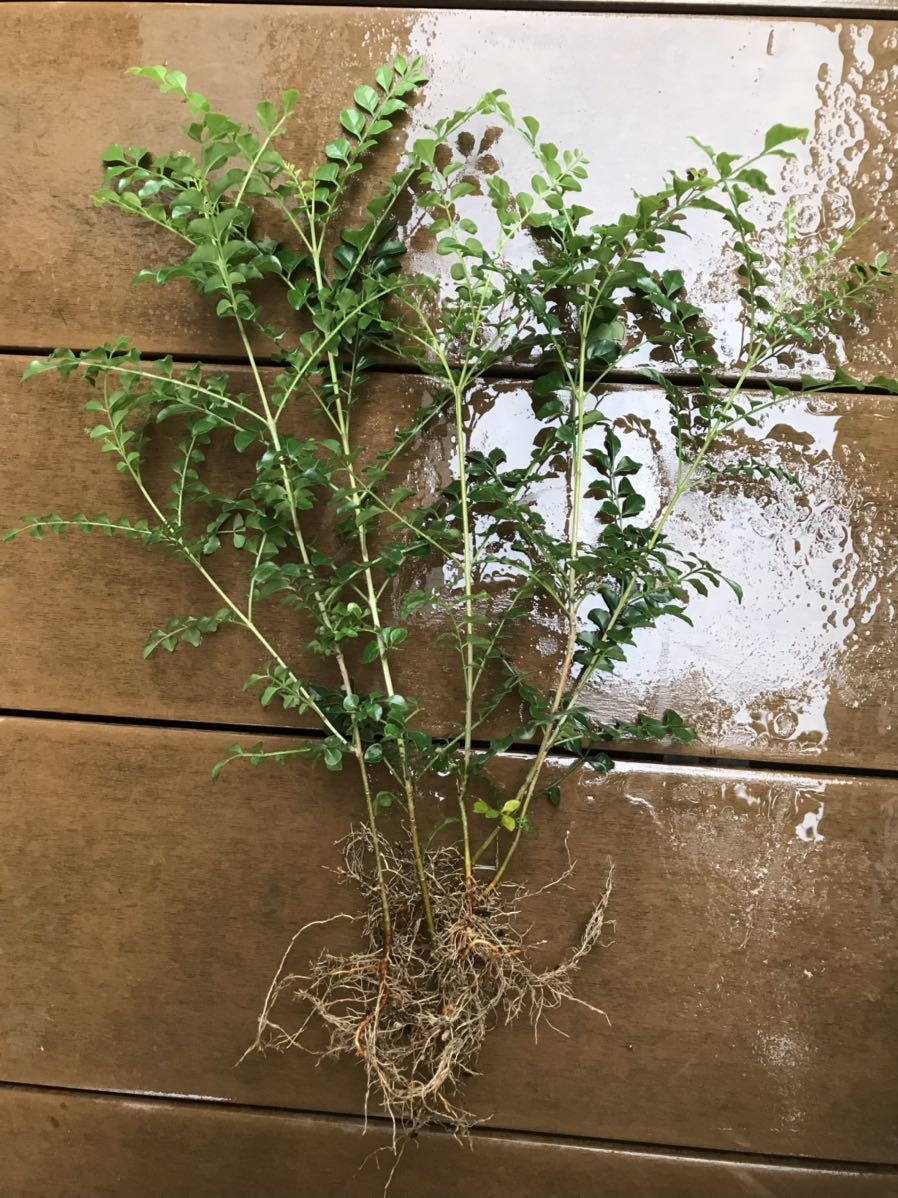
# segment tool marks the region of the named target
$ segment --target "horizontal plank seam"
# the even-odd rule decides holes
[[[201,365],[226,369],[250,367],[248,360],[239,356],[172,353],[168,354],[155,352],[140,355],[143,363],[150,365],[164,358],[171,358],[176,365]],[[516,381],[525,382],[535,380],[540,374],[540,367],[509,363],[488,369],[481,377],[488,381]],[[428,378],[424,371],[409,363],[382,362],[371,373],[371,377],[381,374],[417,378]],[[0,359],[47,357],[54,347],[0,345]],[[611,371],[603,381],[609,385],[626,386],[652,386],[650,382],[636,370],[628,371]],[[667,377],[680,386],[689,388],[700,385],[701,381],[698,375],[686,372],[671,372]],[[800,382],[793,378],[771,376],[769,380],[791,392],[802,394]],[[766,390],[769,376],[749,375],[745,381],[746,390]],[[814,394],[858,394],[835,385],[826,387],[821,379],[821,386]],[[285,364],[269,357],[258,357],[255,364],[263,368],[282,368]],[[722,384],[736,383],[738,377],[736,373],[723,372],[717,376]],[[894,397],[891,393],[881,388],[867,387],[862,394]],[[90,346],[80,347],[68,346],[77,354],[96,347]],[[596,372],[586,371],[590,378],[596,378]]]
[[[619,764],[641,764],[682,768],[726,769],[742,772],[789,773],[808,777],[859,778],[898,780],[898,769],[833,765],[822,762],[779,761],[775,759],[731,758],[621,749],[615,746],[598,748],[586,757],[606,754]],[[326,734],[321,729],[245,723],[216,722],[91,713],[74,713],[0,707],[0,719],[18,719],[24,721],[44,721],[77,725],[121,727],[245,735],[259,737],[322,740]],[[504,755],[529,759],[536,755],[539,746],[517,741],[503,751]],[[553,759],[571,762],[575,756],[560,749],[553,750]],[[490,741],[475,739],[472,743],[475,750],[484,751],[490,747]],[[441,744],[440,738],[433,738],[436,745]]]
[[[837,6],[801,5],[726,2],[708,5],[681,0],[670,0],[669,4],[654,0],[514,0],[514,10],[557,12],[574,14],[595,13],[627,15],[636,12],[642,15],[699,15],[703,16],[734,15],[746,17],[773,17],[821,19],[845,17],[857,19],[878,19],[898,12],[898,5],[880,8],[861,5],[841,4]],[[337,7],[372,8],[399,8],[404,10],[430,12],[440,8],[468,11],[508,11],[511,5],[481,3],[476,0],[455,0],[450,4],[410,4],[401,0],[379,0],[376,5],[357,3],[352,0],[336,0]],[[286,0],[274,6],[267,0],[241,0],[249,4],[264,3],[276,7],[322,7],[302,0]],[[208,0],[187,0],[188,3],[206,3]]]
[[[750,1165],[762,1168],[797,1168],[833,1173],[864,1171],[898,1177],[898,1166],[888,1162],[788,1156],[774,1154],[699,1148],[691,1146],[570,1136],[557,1133],[529,1132],[499,1127],[478,1127],[471,1132],[475,1139],[512,1139],[525,1144],[557,1144],[565,1147],[636,1153],[648,1156],[672,1156],[688,1160]],[[253,1115],[267,1115],[324,1122],[343,1121],[364,1129],[365,1125],[392,1132],[392,1122],[383,1117],[285,1107],[234,1102],[203,1096],[117,1088],[108,1090],[70,1086],[0,1080],[0,1092],[15,1092],[45,1095],[73,1095],[97,1099],[142,1101],[162,1108],[203,1109]],[[431,1135],[450,1134],[431,1130]]]

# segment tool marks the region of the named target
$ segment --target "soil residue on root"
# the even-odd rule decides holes
[[[343,843],[343,877],[359,888],[369,914],[356,917],[342,914],[304,926],[291,940],[265,998],[251,1052],[301,1047],[315,1020],[327,1030],[325,1048],[313,1050],[320,1057],[354,1056],[364,1064],[367,1077],[366,1100],[380,1104],[403,1134],[436,1124],[462,1135],[477,1120],[458,1103],[464,1081],[475,1072],[480,1051],[492,1026],[525,1018],[535,1026],[545,1012],[569,1000],[589,1006],[573,994],[572,984],[580,964],[600,938],[611,889],[612,873],[575,946],[555,969],[539,972],[530,964],[531,946],[519,928],[521,904],[532,894],[518,883],[506,882],[488,892],[480,886],[467,893],[461,855],[453,846],[438,847],[427,853],[426,866],[436,938],[428,936],[413,859],[390,841],[381,840],[382,863],[393,919],[391,944],[385,947],[370,830],[357,828]],[[364,950],[342,955],[324,950],[302,975],[289,971],[288,962],[295,943],[307,929],[340,919],[352,919],[362,924]],[[288,1029],[279,1010],[286,998],[294,1000],[303,1012],[298,1025]],[[567,879],[571,865],[551,886]]]

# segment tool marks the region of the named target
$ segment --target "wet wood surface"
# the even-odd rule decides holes
[[[695,162],[692,134],[725,150],[750,150],[776,121],[811,128],[808,146],[776,181],[776,192],[753,212],[767,249],[777,246],[786,196],[796,204],[801,255],[863,218],[871,218],[853,245],[861,257],[893,245],[898,207],[888,165],[898,123],[895,22],[887,21],[676,15],[335,8],[309,6],[72,3],[4,5],[0,17],[0,47],[17,66],[0,80],[0,106],[8,127],[7,155],[18,167],[0,179],[0,203],[21,220],[0,265],[0,292],[7,295],[0,346],[90,346],[123,333],[146,351],[235,356],[234,339],[199,298],[183,286],[131,288],[130,279],[140,267],[165,263],[176,250],[160,230],[91,206],[88,195],[99,184],[99,156],[111,142],[170,148],[183,115],[179,103],[123,73],[133,63],[167,62],[186,71],[195,86],[240,119],[250,119],[256,99],[295,85],[305,97],[301,115],[281,148],[299,165],[314,161],[353,88],[396,52],[424,55],[433,78],[410,119],[387,148],[377,170],[391,171],[403,146],[437,116],[467,105],[484,90],[503,87],[516,110],[537,114],[554,142],[582,147],[595,169],[585,197],[601,216],[613,216],[631,201],[631,190],[653,190],[667,168],[684,169]],[[695,299],[707,307],[723,358],[738,353],[734,280],[717,225],[706,215],[675,248]],[[783,370],[824,369],[843,362],[860,375],[893,371],[898,308],[893,300],[868,322],[844,331]],[[482,176],[501,166],[517,185],[533,173],[515,145],[475,124],[464,142],[472,174]],[[413,240],[412,266],[434,266],[427,249]],[[474,195],[469,215],[478,215],[487,201]]]
[[[391,1163],[386,1153],[367,1161],[368,1154],[389,1144],[384,1128],[374,1123],[363,1136],[358,1120],[215,1108],[207,1105],[34,1091],[0,1090],[0,1146],[4,1161],[4,1183],[17,1198],[151,1198],[184,1193],[185,1178],[190,1178],[190,1198],[289,1198],[314,1193],[314,1198],[380,1198]],[[423,1194],[460,1198],[475,1192],[482,1198],[544,1198],[545,1194],[606,1198],[822,1198],[894,1198],[898,1187],[896,1173],[849,1166],[819,1167],[628,1148],[477,1132],[470,1152],[444,1136],[426,1134],[407,1147],[388,1192],[396,1198],[419,1198]],[[305,1188],[314,1176],[314,1191]]]
[[[585,778],[565,784],[562,806],[536,811],[542,834],[528,839],[519,860],[520,877],[548,880],[565,870],[565,835],[576,868],[571,880],[526,903],[541,961],[553,965],[578,932],[614,865],[615,881],[603,943],[583,966],[577,993],[606,1012],[610,1022],[572,1005],[553,1012],[535,1044],[528,1025],[494,1032],[466,1098],[497,1129],[881,1163],[898,1162],[894,1112],[898,964],[894,939],[898,870],[894,833],[898,795],[894,781],[632,764],[603,781]],[[252,1037],[259,1005],[287,941],[306,921],[354,908],[355,896],[336,879],[337,840],[360,809],[354,775],[230,766],[213,786],[208,771],[234,737],[228,734],[8,719],[0,725],[0,873],[3,895],[2,1080],[89,1089],[162,1092],[335,1113],[360,1113],[362,1076],[352,1060],[321,1065],[302,1052],[236,1061]],[[508,758],[496,767],[500,786],[526,767],[526,760]],[[294,949],[298,969],[317,948],[313,930]],[[439,818],[440,804],[423,802],[422,819]],[[338,947],[349,934],[327,928],[328,941]]]
[[[602,1198],[896,1198],[898,906],[895,778],[776,770],[776,764],[895,771],[896,703],[894,608],[898,438],[894,397],[833,395],[787,402],[743,446],[800,476],[805,493],[763,486],[741,496],[717,486],[691,498],[673,532],[746,585],[743,610],[725,593],[695,603],[696,631],[677,625],[643,635],[626,668],[587,697],[601,719],[674,706],[693,718],[701,738],[687,753],[736,759],[728,768],[630,761],[609,777],[565,783],[561,811],[547,807],[518,861],[522,877],[554,878],[574,859],[573,879],[527,903],[542,962],[554,964],[581,927],[614,862],[615,882],[604,943],[584,964],[578,994],[607,1012],[609,1022],[573,1007],[555,1012],[536,1043],[525,1026],[495,1032],[467,1095],[496,1131],[476,1135],[473,1154],[429,1133],[407,1152],[391,1194],[580,1195]],[[0,721],[0,1193],[11,1198],[229,1198],[382,1194],[386,1173],[365,1158],[388,1141],[381,1122],[361,1137],[362,1076],[353,1061],[321,1065],[299,1053],[236,1064],[282,950],[298,926],[356,902],[336,880],[337,841],[360,810],[354,774],[231,767],[214,786],[208,772],[236,734],[16,717],[15,712],[239,724],[290,723],[239,690],[262,659],[233,628],[196,650],[141,660],[147,632],[173,616],[217,607],[188,569],[124,543],[73,536],[47,545],[22,539],[0,553]],[[89,346],[124,334],[144,351],[232,361],[240,356],[229,331],[187,287],[131,288],[132,274],[178,254],[162,232],[90,205],[108,144],[178,145],[182,107],[124,69],[160,61],[184,70],[215,105],[247,121],[257,100],[296,85],[305,99],[282,151],[301,166],[315,162],[353,88],[395,53],[423,54],[433,80],[371,174],[385,177],[428,123],[498,86],[560,146],[582,146],[594,165],[586,199],[602,219],[696,160],[689,134],[727,150],[751,150],[775,121],[810,127],[808,146],[773,178],[776,195],[754,205],[765,251],[778,251],[783,202],[796,205],[801,255],[869,217],[853,246],[859,258],[894,249],[898,217],[892,165],[898,129],[898,29],[891,0],[855,5],[777,0],[778,16],[719,15],[741,5],[695,0],[708,14],[600,12],[604,0],[567,0],[568,12],[472,9],[245,4],[10,3],[0,6],[0,117],[9,167],[0,180],[0,205],[14,217],[0,269],[0,424],[4,429],[0,530],[24,513],[139,512],[132,494],[84,435],[81,385],[45,378],[22,390],[16,380],[32,349]],[[867,319],[777,366],[780,373],[898,374],[898,300],[891,298]],[[727,363],[739,354],[735,281],[710,215],[673,249]],[[396,660],[400,689],[422,696],[437,730],[457,706],[457,678],[434,625],[421,624]],[[474,444],[523,454],[532,436],[528,383],[493,380],[475,402]],[[631,454],[651,460],[653,496],[664,484],[672,450],[640,421],[664,425],[656,392],[623,384],[606,397]],[[459,144],[472,179],[500,170],[525,186],[531,171],[516,147],[481,120]],[[421,380],[396,374],[377,377],[364,441],[374,448],[425,392]],[[456,445],[442,428],[407,466],[418,494],[447,482]],[[558,652],[552,621],[537,609],[516,649],[536,679],[550,677]],[[301,663],[308,630],[271,608],[271,639]],[[425,242],[412,234],[411,267],[439,269]],[[514,753],[496,764],[500,784],[527,767]],[[209,461],[218,478],[240,477],[227,452]],[[161,452],[149,472],[161,490],[171,475]],[[313,932],[297,946],[298,966],[321,946]],[[153,1101],[76,1090],[155,1094]]]
[[[827,395],[791,400],[766,416],[750,442],[729,449],[731,458],[751,452],[798,475],[803,491],[785,484],[711,487],[689,498],[671,529],[672,539],[706,556],[745,587],[742,606],[726,587],[690,607],[695,629],[671,619],[641,636],[628,664],[614,678],[600,678],[587,694],[588,705],[603,719],[676,708],[692,718],[701,738],[689,753],[893,769],[898,679],[892,603],[898,521],[894,499],[898,483],[898,400],[892,397]],[[264,660],[248,634],[227,627],[200,648],[141,657],[148,632],[178,615],[210,613],[221,604],[192,569],[130,543],[75,534],[39,543],[23,536],[0,553],[0,609],[12,650],[0,659],[0,706],[20,709],[209,722],[268,723],[296,720],[260,706],[240,685]],[[22,514],[97,512],[144,517],[139,496],[84,434],[86,386],[47,375],[21,387],[17,380],[26,359],[0,359],[0,420],[9,433],[6,460],[0,480],[0,529],[13,525]],[[443,729],[462,703],[460,671],[450,645],[437,642],[438,627],[422,621],[396,659],[400,689],[424,699],[430,728]],[[604,403],[631,455],[644,462],[652,503],[668,483],[675,456],[661,396],[648,387],[610,390]],[[529,451],[535,429],[527,385],[497,382],[484,388],[474,407],[471,436],[478,449],[505,448],[511,465]],[[392,375],[376,379],[364,408],[360,444],[379,445],[429,394],[422,379]],[[534,681],[551,688],[561,641],[550,613],[537,608],[512,645],[518,660]],[[259,622],[299,672],[332,684],[319,659],[303,650],[310,633],[296,615],[271,602]],[[422,497],[447,482],[455,445],[451,430],[437,425],[407,461],[409,484]],[[179,434],[173,422],[162,426],[147,472],[157,496],[165,496],[171,476],[169,458]],[[209,477],[236,491],[249,464],[226,445],[208,461]],[[544,495],[547,518],[565,510],[560,481]],[[424,571],[400,575],[396,594],[429,583]],[[216,574],[240,584],[226,557],[207,559]],[[594,512],[586,510],[585,535],[594,535]],[[491,728],[513,728],[513,710]]]

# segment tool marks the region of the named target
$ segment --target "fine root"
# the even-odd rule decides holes
[[[530,964],[530,946],[518,926],[521,903],[529,896],[522,886],[507,881],[488,894],[478,888],[466,891],[461,855],[451,846],[430,850],[425,865],[437,938],[428,937],[413,864],[396,844],[381,843],[382,864],[393,917],[392,942],[384,945],[370,831],[359,828],[344,841],[343,877],[359,886],[369,914],[353,917],[343,914],[307,925],[292,938],[265,997],[255,1039],[246,1052],[302,1048],[320,1057],[353,1056],[364,1064],[367,1077],[366,1098],[380,1103],[396,1127],[409,1134],[426,1125],[440,1125],[462,1135],[474,1124],[474,1116],[457,1103],[461,1085],[474,1071],[487,1033],[499,1022],[511,1023],[525,1016],[535,1027],[545,1012],[569,999],[605,1015],[573,994],[572,981],[582,961],[600,939],[611,890],[612,872],[579,940],[561,964],[541,973]],[[341,919],[354,919],[362,925],[364,951],[341,955],[324,950],[302,975],[288,971],[287,961],[298,938],[308,929]],[[297,1027],[288,1028],[275,1010],[280,1000],[293,997],[304,1012]],[[317,1020],[327,1029],[324,1047],[311,1049],[306,1042]]]

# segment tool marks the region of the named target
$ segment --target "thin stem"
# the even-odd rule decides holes
[[[452,393],[455,419],[463,548],[464,634],[461,650],[465,700],[463,732],[463,764],[458,780],[457,801],[461,828],[466,888],[470,894],[473,883],[473,865],[466,799],[471,770],[474,696],[475,690],[473,598],[473,547],[470,522],[470,509],[467,481],[467,450],[463,416],[464,391],[479,371],[473,358],[482,319],[488,284],[482,279],[475,311],[470,321],[470,330],[461,370],[456,375],[441,344],[422,307],[413,300],[411,304],[429,337],[429,341],[408,330],[409,334],[431,353],[435,354]],[[451,226],[456,230],[454,206],[443,199],[442,209]],[[466,259],[462,256],[460,261],[469,293],[473,286],[473,279]],[[500,254],[510,233],[504,230],[495,253]],[[477,680],[482,676],[488,653],[483,659]],[[443,550],[450,560],[454,556]]]
[[[466,440],[463,419],[463,395],[460,387],[455,387],[454,398],[463,543],[463,571],[465,630],[465,649],[463,661],[463,670],[465,691],[463,773],[459,783],[458,804],[462,830],[466,885],[470,889],[472,882],[472,858],[465,798],[471,766],[474,683],[473,601],[473,569],[469,506],[467,486]]]
[[[389,900],[389,894],[385,878],[382,850],[377,824],[377,817],[369,778],[364,757],[364,752],[357,721],[354,716],[352,720],[353,743],[365,797],[368,818],[372,833],[375,868],[384,929],[385,953],[389,953],[392,940],[392,919]]]
[[[727,415],[735,402],[755,364],[754,358],[750,357],[713,425],[708,432],[694,459],[679,481],[670,499],[664,508],[647,545],[647,552],[651,552],[657,545],[669,520],[689,488],[696,472],[725,424]],[[534,795],[539,775],[547,757],[557,740],[560,724],[556,723],[547,727],[536,758],[519,792],[522,802],[520,810],[518,827],[503,860],[487,888],[488,893],[496,886],[504,875],[517,849],[523,829],[522,824]],[[637,584],[639,575],[634,572],[624,589],[602,633],[602,643],[606,641],[609,633],[615,627],[627,605]],[[585,668],[568,698],[567,709],[576,701],[591,673]],[[566,713],[560,709],[563,690],[557,691],[551,714]],[[598,660],[598,652],[593,659],[593,664]],[[569,669],[570,663],[566,654],[566,664]],[[576,641],[576,628],[574,628],[574,645]]]
[[[183,462],[178,481],[178,489],[176,499],[176,518],[177,526],[181,528],[183,521],[183,508],[187,474],[191,464],[192,456],[197,440],[197,434],[192,434],[184,455]]]
[[[336,408],[336,422],[350,485],[351,500],[358,543],[363,564],[366,600],[377,640],[379,660],[387,694],[392,697],[396,694],[386,652],[380,636],[381,624],[378,597],[374,583],[366,530],[361,518],[361,500],[358,483],[353,463],[349,434],[348,411],[343,408],[337,358],[333,348],[327,348],[327,360],[333,397]],[[432,942],[436,943],[436,931],[418,827],[415,800],[409,765],[406,739],[403,735],[396,739],[402,771],[412,847],[428,932]],[[321,236],[323,231],[316,228],[313,209],[309,232],[313,267],[319,292],[324,289],[324,277],[321,265]]]
[[[255,555],[247,598],[247,618],[252,618],[253,605],[255,596],[256,582],[256,573],[266,546],[267,540],[267,536],[263,534],[260,536],[258,549]]]
[[[279,135],[287,120],[287,114],[284,113],[260,143],[259,148],[250,163],[235,197],[234,202],[234,208],[239,207],[251,178],[255,172],[257,166],[263,155],[267,150],[272,140]]]
[[[472,857],[472,864],[475,865],[498,837],[501,829],[501,824],[497,824],[474,853]]]
[[[280,469],[290,512],[294,533],[303,563],[311,575],[312,563],[300,523],[291,478],[282,457],[282,447],[277,427],[245,327],[237,311],[236,298],[228,276],[228,270],[219,244],[219,271],[232,304],[233,314],[257,387],[271,440],[277,454],[281,460]],[[388,895],[383,874],[382,851],[366,762],[357,719],[353,712],[351,716],[352,744],[363,787],[371,830],[378,886],[383,913],[385,942],[389,945],[392,926]],[[334,654],[346,696],[353,692],[345,658],[335,641]],[[328,611],[317,587],[313,587],[313,595],[324,626],[332,635],[334,631]]]

